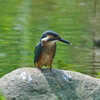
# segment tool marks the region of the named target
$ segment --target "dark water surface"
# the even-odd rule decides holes
[[[56,56],[54,60],[53,67],[56,68],[70,70],[77,71],[88,74],[92,74],[92,63],[91,63],[93,59],[92,56],[92,38],[91,21],[90,21],[94,15],[94,1],[92,0],[41,0],[0,0],[0,76],[1,76],[17,68],[24,67],[33,67],[33,61],[34,53],[33,55],[34,47],[37,43],[38,42],[42,32],[46,30],[51,30],[55,31],[61,35],[64,39],[69,40],[71,41],[73,45],[71,46],[66,46],[65,44],[61,43],[57,43],[57,49]]]

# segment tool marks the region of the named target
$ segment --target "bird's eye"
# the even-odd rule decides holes
[[[58,40],[61,39],[59,36],[57,38]]]

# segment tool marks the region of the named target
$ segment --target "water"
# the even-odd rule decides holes
[[[55,58],[53,63],[53,67],[56,68],[70,70],[77,71],[91,75],[92,71],[92,63],[91,63],[93,59],[92,56],[92,46],[91,21],[90,21],[94,14],[93,12],[94,10],[93,0],[66,0],[57,0],[53,1],[49,0],[0,0],[0,76],[1,76],[15,69],[22,67],[34,67],[33,61],[34,55],[34,49],[35,45],[39,42],[39,39],[41,35],[41,33],[47,30],[52,30],[58,33],[65,39],[71,41],[73,45],[71,46],[66,46],[65,44],[61,43],[57,43],[57,50]]]

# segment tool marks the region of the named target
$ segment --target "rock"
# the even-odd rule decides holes
[[[41,71],[36,68],[20,68],[6,75],[0,79],[0,91],[7,99],[8,100],[100,100],[100,80],[95,78],[89,77],[91,76],[80,74],[82,73],[68,71],[53,69],[51,73],[49,69],[44,69]]]

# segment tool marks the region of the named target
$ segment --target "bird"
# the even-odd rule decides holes
[[[65,40],[58,35],[59,34],[53,31],[49,31],[51,30],[43,32],[41,38],[40,36],[40,41],[36,46],[34,50],[34,63],[35,67],[36,67],[40,69],[44,66],[46,66],[50,68],[51,71],[52,69],[52,64],[56,51],[56,42],[59,41],[67,44],[71,44],[72,43],[67,40]]]

